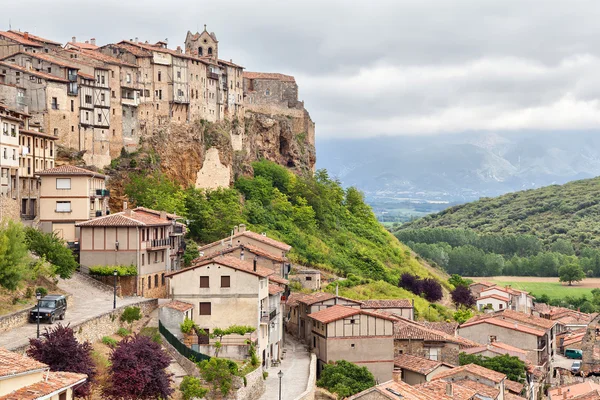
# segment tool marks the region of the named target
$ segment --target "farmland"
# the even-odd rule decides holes
[[[588,278],[581,282],[570,286],[559,282],[557,277],[527,277],[505,276],[498,276],[494,277],[480,277],[470,278],[476,281],[481,281],[494,283],[500,286],[504,286],[509,285],[513,288],[530,292],[538,296],[544,294],[551,298],[563,298],[566,296],[573,296],[578,297],[582,295],[586,295],[591,299],[591,290],[595,288],[600,288],[600,278]]]

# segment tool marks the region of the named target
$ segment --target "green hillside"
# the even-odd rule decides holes
[[[388,293],[387,297],[400,294],[404,297],[416,297],[396,287],[401,274],[406,272],[423,277],[432,277],[449,289],[445,275],[415,258],[408,247],[404,246],[377,221],[370,207],[365,203],[361,192],[353,188],[344,189],[324,171],[318,171],[313,175],[297,176],[283,167],[266,160],[253,163],[253,177],[237,177],[233,188],[225,188],[209,191],[181,187],[159,172],[152,175],[131,173],[124,186],[127,197],[137,205],[174,212],[188,219],[189,239],[201,244],[215,241],[227,236],[235,224],[246,223],[252,231],[267,232],[269,236],[283,241],[294,247],[289,256],[295,263],[324,270],[349,279],[343,281],[343,290],[350,295],[353,287],[361,286],[360,296],[364,296],[369,286],[374,285],[378,289],[372,293]],[[418,307],[424,310],[429,304],[419,298]],[[435,309],[431,319],[438,318]]]
[[[541,240],[545,248],[549,249],[558,238],[572,242],[578,253],[583,247],[600,248],[600,178],[593,178],[569,183],[507,194],[496,198],[484,198],[478,201],[450,208],[439,213],[427,216],[401,226],[400,230],[426,228],[462,228],[485,234],[527,234],[535,236]]]

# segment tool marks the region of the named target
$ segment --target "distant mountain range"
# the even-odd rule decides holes
[[[317,141],[317,168],[326,168],[331,176],[339,178],[345,186],[353,185],[364,191],[369,202],[376,203],[381,201],[400,202],[461,203],[514,191],[564,183],[574,180],[594,177],[600,175],[600,132],[516,132],[512,133],[468,133],[447,135],[380,137],[365,139],[336,139]]]

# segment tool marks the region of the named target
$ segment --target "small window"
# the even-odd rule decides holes
[[[349,346],[353,349],[355,348],[355,344],[353,343]]]
[[[158,275],[155,275],[154,278],[154,286],[157,287],[158,287]]]
[[[316,348],[317,344],[316,338],[317,340],[316,336],[313,336],[313,348]]]
[[[308,276],[304,278],[306,279],[304,280],[308,281],[312,281],[312,277]]]
[[[356,322],[356,320],[352,319],[350,320],[350,324],[355,324]]]
[[[211,315],[211,303],[209,302],[200,302],[199,305],[199,315]]]
[[[230,286],[230,276],[221,276],[221,287],[224,288],[229,288]]]
[[[161,81],[161,71],[158,71],[158,81]]]
[[[61,190],[70,190],[71,188],[71,179],[69,178],[57,178],[56,181],[56,189]]]
[[[152,280],[150,276],[148,278],[148,289],[151,289]]]
[[[56,204],[56,212],[71,212],[71,202],[69,201],[57,201]]]
[[[163,272],[161,275],[161,285],[164,286],[165,284],[165,275]]]
[[[200,288],[209,288],[209,277],[207,276],[201,276],[200,279]]]
[[[145,265],[145,254],[142,254],[142,259],[140,260],[142,260],[141,264],[144,265]]]

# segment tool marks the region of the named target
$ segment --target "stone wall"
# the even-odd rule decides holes
[[[117,297],[126,297],[133,296],[137,295],[136,289],[137,290],[136,286],[137,276],[125,276],[121,277],[117,277]],[[110,288],[111,292],[113,290],[114,280],[114,276],[100,276],[90,275],[91,277],[105,285]]]
[[[8,331],[12,329],[20,327],[26,325],[28,321],[29,312],[37,306],[33,305],[22,310],[11,313],[0,317],[0,333]],[[73,296],[67,295],[67,312],[68,314],[68,309],[74,305],[74,301]]]
[[[15,221],[20,221],[20,210],[19,205],[17,200],[6,196],[0,196],[0,220],[7,219]]]
[[[424,358],[429,358],[429,349],[423,346],[423,340],[402,340],[394,339],[394,354],[405,354],[412,355]],[[459,365],[458,361],[460,350],[458,345],[450,343],[441,344],[441,348],[438,355],[440,361],[454,365]]]
[[[199,378],[200,374],[196,364],[178,352],[165,338],[161,333],[162,345],[173,358],[184,370],[188,375],[193,376]]]
[[[228,187],[231,180],[231,167],[222,164],[220,158],[218,148],[212,147],[206,151],[204,162],[201,169],[197,172],[196,188],[211,189],[215,189],[219,187]]]
[[[309,369],[309,376],[307,384],[306,389],[302,394],[293,400],[315,400],[316,378],[316,355],[313,353],[311,353],[311,359]]]
[[[247,386],[244,386],[242,378],[238,377],[234,378],[234,387],[239,387],[235,393],[235,395],[231,397],[231,400],[258,400],[262,395],[265,391],[265,382],[261,372],[263,372],[261,368],[257,368],[257,369],[246,375]]]

